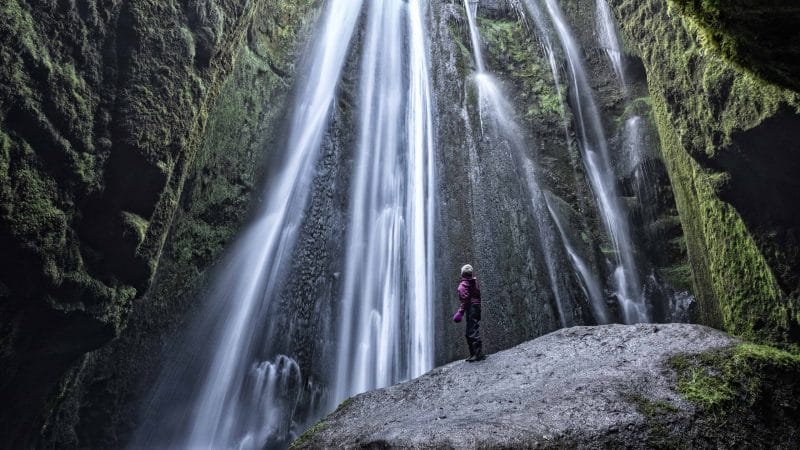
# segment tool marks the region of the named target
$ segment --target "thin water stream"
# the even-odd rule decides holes
[[[553,0],[545,0],[547,12],[566,59],[574,118],[584,165],[606,230],[610,240],[617,263],[613,276],[624,323],[650,322],[649,313],[642,289],[642,284],[634,253],[634,245],[627,212],[621,202],[613,173],[605,134],[601,124],[599,112],[594,100],[594,94],[591,90],[578,46],[558,4]],[[548,33],[549,29],[540,29],[540,33]]]

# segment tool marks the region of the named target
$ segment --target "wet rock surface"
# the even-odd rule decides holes
[[[362,394],[344,402],[337,410],[294,444],[299,448],[348,447],[423,447],[446,448],[503,447],[623,446],[629,448],[669,446],[670,442],[689,446],[714,447],[727,438],[707,435],[709,429],[696,424],[703,421],[698,407],[684,399],[676,389],[676,376],[669,359],[675,355],[711,352],[734,345],[738,341],[721,332],[703,326],[679,324],[579,327],[563,329],[490,356],[479,363],[455,362],[438,368],[417,379],[395,386]],[[718,420],[715,430],[720,435],[737,423],[736,417]],[[790,433],[773,437],[778,443],[793,439]],[[746,438],[752,446],[764,442],[752,434]]]

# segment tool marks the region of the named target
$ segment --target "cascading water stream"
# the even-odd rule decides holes
[[[289,357],[274,355],[280,350],[269,347],[273,341],[272,330],[281,325],[273,323],[270,308],[278,294],[289,262],[310,192],[322,137],[326,131],[332,103],[361,7],[362,0],[331,0],[323,13],[322,25],[311,50],[305,77],[299,88],[289,126],[285,162],[265,191],[265,200],[254,221],[238,239],[221,266],[222,270],[199,318],[193,338],[179,351],[189,356],[175,355],[173,361],[168,361],[153,395],[148,418],[135,435],[131,445],[135,448],[262,448],[269,439],[285,440],[292,420],[292,393],[288,389],[298,389],[299,369]],[[263,415],[265,410],[274,411],[268,422],[252,420]],[[264,362],[263,355],[275,360]],[[272,436],[281,431],[283,436]]]
[[[558,213],[553,206],[551,198],[546,195],[545,200],[549,212],[559,232],[564,247],[569,257],[571,265],[576,273],[582,289],[589,300],[595,320],[601,324],[610,323],[611,319],[600,282],[597,277],[590,269],[588,264],[579,255],[569,237],[565,227]],[[528,15],[532,18],[536,28],[540,30],[540,36],[546,58],[550,67],[555,89],[559,99],[564,99],[560,74],[552,41],[547,24],[539,7],[533,0],[522,0]],[[569,146],[571,141],[568,119],[565,106],[562,102],[560,112],[565,140]]]
[[[418,376],[433,367],[434,357],[433,332],[433,306],[436,284],[435,273],[434,234],[436,198],[435,193],[435,153],[433,129],[433,94],[429,77],[430,70],[426,42],[422,1],[413,1],[408,7],[410,70],[407,115],[407,140],[409,160],[409,171],[414,175],[408,178],[408,201],[407,208],[411,216],[411,233],[408,237],[412,276],[413,318],[411,322],[411,337],[408,350],[411,357],[411,376]]]
[[[340,308],[341,323],[338,342],[334,404],[350,396],[367,390],[385,386],[419,375],[433,367],[433,249],[434,167],[433,163],[432,106],[421,2],[405,2],[401,0],[370,2],[364,42],[359,90],[360,114],[360,130],[355,165],[342,302]]]
[[[606,324],[611,323],[611,318],[605,301],[601,284],[594,273],[579,255],[573,244],[570,240],[560,215],[553,206],[555,201],[546,195],[546,201],[547,207],[562,238],[563,243],[572,265],[577,275],[586,296],[589,300],[593,315],[598,324]]]
[[[596,20],[599,43],[607,55],[624,91],[627,91],[627,84],[625,78],[622,57],[622,52],[615,26],[607,0],[596,0]]]
[[[633,174],[633,187],[643,211],[643,218],[646,222],[652,219],[651,208],[656,200],[651,188],[653,182],[647,169],[644,129],[645,123],[640,116],[635,115],[626,119],[624,136],[625,156],[628,164],[626,168]],[[606,53],[617,77],[623,94],[626,98],[627,107],[633,103],[630,97],[630,88],[625,77],[621,48],[615,22],[610,9],[606,0],[596,0],[596,25],[599,43]]]
[[[587,174],[597,202],[598,207],[618,261],[618,265],[614,272],[614,279],[623,317],[624,323],[648,322],[650,318],[643,294],[641,281],[634,255],[633,242],[626,212],[621,204],[611,166],[607,144],[600,120],[599,112],[593,98],[593,93],[589,85],[577,45],[558,5],[554,0],[545,0],[548,14],[560,43],[567,61],[569,83],[572,89],[573,111],[581,149]],[[539,29],[543,33],[547,33],[548,29]]]
[[[479,112],[482,130],[485,116],[491,121],[491,129],[497,133],[500,139],[506,141],[511,148],[512,158],[517,161],[516,165],[530,197],[532,214],[542,247],[544,261],[560,322],[563,327],[574,325],[573,319],[567,312],[566,306],[570,300],[565,287],[568,283],[556,262],[556,244],[552,224],[547,220],[548,213],[545,207],[546,201],[544,194],[535,176],[538,170],[524,152],[525,146],[521,138],[522,134],[513,117],[512,108],[493,76],[487,71],[481,48],[481,40],[476,17],[478,1],[464,0],[464,5],[468,20],[476,70],[474,77],[478,94]]]
[[[633,191],[641,206],[642,214],[643,223],[652,223],[655,219],[655,213],[653,209],[657,202],[657,194],[653,188],[654,182],[650,172],[651,168],[647,153],[644,120],[640,115],[633,115],[626,120],[624,130],[624,150],[627,163],[626,169],[631,173],[633,178],[632,183]]]

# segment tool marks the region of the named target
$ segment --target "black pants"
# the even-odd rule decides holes
[[[481,319],[481,304],[468,304],[465,312],[466,314],[466,338],[470,352],[470,355],[475,355],[482,349],[482,342],[480,336],[480,327],[479,322]]]

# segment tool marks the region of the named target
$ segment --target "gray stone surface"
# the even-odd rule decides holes
[[[637,409],[637,397],[674,408],[673,426],[680,428],[692,418],[694,408],[675,392],[675,375],[667,363],[668,357],[680,353],[698,353],[729,346],[738,341],[724,333],[703,326],[682,324],[649,324],[632,326],[616,325],[563,329],[490,356],[479,363],[455,362],[438,368],[416,379],[391,387],[362,394],[348,400],[296,444],[300,448],[355,447],[429,447],[441,448],[519,447],[523,448],[577,446],[648,447],[649,419]]]

